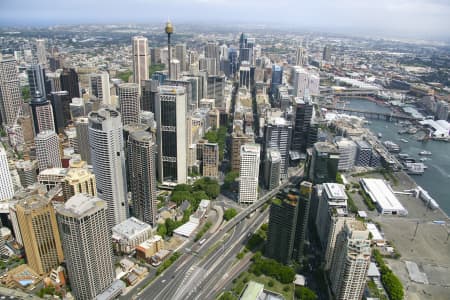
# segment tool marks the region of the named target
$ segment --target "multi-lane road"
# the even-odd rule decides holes
[[[262,212],[261,207],[282,189],[291,184],[298,184],[304,170],[300,169],[291,177],[291,181],[287,181],[275,189],[266,194],[253,204],[247,207],[231,220],[225,224],[216,233],[204,235],[206,240],[202,245],[189,243],[181,250],[183,254],[174,264],[162,273],[163,274],[141,291],[132,298],[141,300],[154,299],[214,299],[215,285],[220,281],[226,279],[228,269],[230,268],[235,256],[240,250],[250,235],[254,232],[267,220],[268,210]]]

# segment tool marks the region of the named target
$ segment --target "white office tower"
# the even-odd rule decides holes
[[[241,64],[239,71],[239,87],[246,87],[249,91],[250,89],[250,66],[248,62],[249,61],[243,61]]]
[[[209,72],[209,75],[217,75],[219,71],[220,67],[220,48],[217,44],[216,42],[211,41],[210,43],[209,41],[205,47],[205,57],[210,63],[208,70],[215,71],[213,72]]]
[[[282,180],[288,177],[289,155],[289,151],[291,147],[292,133],[293,127],[291,122],[282,117],[272,116],[266,117],[266,124],[264,128],[264,146],[266,151],[268,148],[277,149],[281,156],[280,175]]]
[[[135,83],[126,83],[118,85],[118,94],[120,107],[120,111],[123,125],[127,125],[131,123],[139,123],[140,106],[139,89],[139,85]]]
[[[339,153],[338,171],[347,171],[353,168],[355,163],[356,156],[357,150],[356,144],[352,140],[346,139],[342,139],[336,142],[336,143]]]
[[[156,102],[156,121],[158,125],[157,132],[158,173],[159,181],[165,184],[175,184],[186,183],[187,175],[187,128],[186,124],[187,116],[187,99],[184,87],[170,86],[159,86]]]
[[[319,96],[320,94],[320,77],[318,74],[310,73],[309,76],[308,87],[309,95],[314,96]]]
[[[171,62],[171,75],[170,79],[175,80],[177,80],[181,74],[181,68],[180,61],[177,59],[172,59]]]
[[[49,64],[47,62],[46,47],[46,43],[44,39],[36,39],[36,53],[37,59],[39,64],[45,67]]]
[[[293,95],[297,97],[303,98],[305,96],[305,92],[308,88],[309,82],[309,75],[306,69],[299,67],[295,66],[294,68],[293,66]]]
[[[19,79],[16,66],[16,61],[12,59],[2,60],[0,56],[0,110],[2,123],[5,124],[12,125],[16,123],[15,121],[18,116],[19,112],[18,108],[22,105],[22,99]]]
[[[259,176],[260,156],[260,146],[257,144],[246,144],[241,146],[240,155],[240,170],[239,193],[239,204],[243,204],[248,205],[254,203],[258,198],[258,180]]]
[[[330,280],[332,289],[335,299],[344,300],[358,300],[362,299],[363,294],[366,283],[366,278],[367,272],[370,262],[371,250],[370,246],[369,233],[364,223],[360,221],[355,220],[346,222],[343,229],[339,234],[336,241],[335,251],[330,272]]]
[[[109,75],[107,72],[103,71],[102,72],[94,74],[90,74],[89,77],[90,95],[95,97],[103,103],[101,104],[107,105],[111,105],[110,87],[109,80]]]
[[[77,300],[91,300],[108,288],[115,278],[113,266],[113,254],[111,240],[111,229],[108,222],[107,203],[99,198],[83,194],[77,194],[69,199],[66,203],[56,208],[58,224],[64,256],[67,265],[67,269],[73,294]]]
[[[149,79],[149,71],[150,61],[148,43],[148,38],[141,36],[136,36],[132,38],[133,61],[133,65],[134,83],[138,84],[139,86],[138,90],[140,90],[141,85],[142,81]]]
[[[61,160],[59,139],[58,135],[53,131],[47,130],[39,133],[35,138],[36,156],[38,163],[38,167],[41,173],[44,169],[52,168],[61,168]]]
[[[91,162],[91,152],[89,142],[89,119],[86,117],[80,117],[76,119],[75,123],[76,131],[76,135],[78,147],[78,151],[80,155],[82,160],[87,162],[90,166]]]
[[[102,108],[97,111],[89,113],[89,140],[93,169],[97,182],[97,196],[108,203],[108,223],[110,228],[118,224],[127,218],[128,207],[126,189],[126,175],[125,158],[123,136],[123,128],[120,117],[120,113],[115,110],[107,108]]]
[[[4,201],[8,200],[12,198],[14,194],[13,184],[8,164],[6,151],[5,150],[2,144],[0,144],[0,201]]]
[[[177,44],[175,47],[175,57],[180,63],[180,68],[181,72],[187,71],[187,67],[186,58],[187,57],[186,44]]]
[[[301,66],[305,66],[307,63],[307,58],[306,49],[300,46],[299,46],[296,51],[296,59],[295,61],[296,65]]]

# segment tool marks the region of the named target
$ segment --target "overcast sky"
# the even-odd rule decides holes
[[[231,24],[237,22],[242,23],[291,25],[296,28],[326,30],[333,32],[362,33],[390,36],[399,36],[423,38],[425,37],[450,39],[450,0],[289,0],[122,0],[0,0],[0,25],[43,25],[93,23],[147,23],[164,22],[169,16],[173,23],[188,22],[224,23]]]

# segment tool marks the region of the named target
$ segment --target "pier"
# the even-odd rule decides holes
[[[384,120],[392,122],[405,120],[412,121],[416,119],[411,116],[404,114],[393,112],[376,112],[350,108],[344,107],[337,107],[329,105],[325,105],[320,107],[325,108],[328,110],[335,111],[341,113],[346,113],[352,115],[354,115],[371,119],[377,119]]]

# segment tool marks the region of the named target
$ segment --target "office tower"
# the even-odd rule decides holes
[[[11,59],[3,59],[2,61],[0,56],[0,108],[1,118],[2,124],[6,124],[13,125],[15,121],[18,116],[18,107],[20,107],[22,103],[21,91],[20,87],[20,83],[16,67],[16,61]]]
[[[339,152],[337,148],[333,144],[326,142],[317,142],[308,154],[307,161],[307,170],[305,174],[308,174],[308,178],[315,184],[319,184],[327,182],[336,182],[337,169],[339,160]]]
[[[20,180],[22,187],[25,188],[33,184],[37,181],[37,161],[35,160],[32,161],[28,160],[20,160],[15,163],[15,164]]]
[[[308,91],[309,95],[315,96],[319,96],[320,94],[320,76],[317,74],[312,73],[308,73],[309,77],[308,78]]]
[[[330,46],[326,45],[323,50],[323,60],[329,62],[331,61],[331,50]]]
[[[298,215],[298,195],[288,194],[286,198],[283,199],[273,198],[270,208],[269,222],[267,235],[266,256],[274,259],[284,264],[288,264],[291,262],[295,239],[297,219]]]
[[[347,171],[353,168],[355,164],[356,153],[357,148],[356,144],[352,140],[346,139],[342,139],[336,142],[336,143],[339,153],[338,171]]]
[[[282,84],[283,70],[284,69],[280,66],[274,64],[272,67],[272,76],[271,85],[271,89],[273,89],[277,86]]]
[[[156,64],[160,64],[161,62],[161,52],[160,48],[157,48],[153,47],[151,48],[150,49],[150,65]]]
[[[445,120],[445,122],[448,118],[449,112],[449,106],[448,102],[442,100],[437,103],[436,113],[435,114],[436,120]]]
[[[77,194],[71,198],[63,205],[56,208],[58,225],[60,230],[62,244],[72,291],[77,300],[89,300],[94,298],[105,290],[113,281],[115,277],[113,266],[113,256],[110,232],[111,228],[108,218],[107,203],[99,198],[82,194]]]
[[[308,134],[311,124],[313,113],[313,106],[308,96],[302,99],[303,98],[296,97],[294,105],[295,113],[295,117],[293,135],[291,149],[298,152],[302,153],[306,152],[307,147],[308,143]]]
[[[185,183],[187,178],[187,134],[186,121],[187,105],[185,88],[173,86],[160,86],[156,104],[156,119],[158,126],[157,130],[158,176],[160,182]]]
[[[356,165],[361,166],[370,166],[370,163],[372,155],[372,146],[368,144],[369,143],[364,140],[359,140],[355,141],[357,147],[356,164]]]
[[[70,99],[74,98],[78,98],[80,97],[80,93],[78,75],[74,68],[67,69],[69,68],[64,68],[60,75],[61,85],[61,90],[66,91],[68,92],[69,96]]]
[[[171,62],[171,75],[170,79],[172,80],[176,80],[180,77],[181,73],[181,68],[180,61],[177,59],[173,59]]]
[[[108,205],[108,224],[110,229],[126,219],[128,214],[128,205],[126,191],[126,172],[124,146],[122,126],[120,113],[115,110],[107,108],[102,108],[97,111],[92,112],[88,114],[89,124],[89,141],[91,152],[91,157],[93,168],[97,183],[97,193],[99,198],[105,201]]]
[[[219,74],[220,66],[220,48],[217,44],[216,42],[211,42],[210,40],[205,47],[205,57],[207,61],[207,64],[209,64],[208,70],[208,74],[211,75],[217,75]]]
[[[260,157],[260,146],[257,144],[246,144],[241,147],[240,162],[240,166],[239,197],[239,204],[252,204],[258,200],[258,181],[259,177]]]
[[[225,89],[226,81],[225,76],[222,76],[214,75],[212,76],[208,76],[207,81],[207,98],[211,99],[215,99],[215,107],[220,108],[225,108],[226,103],[225,102]]]
[[[305,95],[306,90],[308,89],[309,81],[309,74],[307,70],[301,67],[299,67],[295,66],[294,68],[293,66],[293,95],[297,97],[303,98]]]
[[[109,80],[109,75],[107,72],[103,71],[98,73],[89,75],[89,79],[90,93],[91,96],[94,96],[105,105],[111,105],[110,87]]]
[[[296,51],[296,55],[295,64],[298,66],[304,66],[307,64],[307,60],[306,49],[300,46],[299,46]]]
[[[202,176],[210,177],[214,177],[217,178],[219,174],[218,175],[219,159],[219,147],[217,143],[203,143],[202,146]]]
[[[149,79],[151,80],[146,80],[142,82],[141,93],[141,102],[140,106],[142,111],[148,111],[154,113],[155,113],[156,100],[159,86],[160,85],[158,80]]]
[[[77,140],[79,152],[80,155],[82,160],[88,162],[86,163],[91,164],[91,153],[89,141],[89,119],[86,117],[81,117],[76,119],[75,123]]]
[[[44,67],[47,66],[47,58],[46,43],[44,39],[36,39],[35,43],[36,49],[37,62]]]
[[[135,83],[123,83],[118,86],[118,94],[120,106],[120,111],[122,119],[122,124],[125,125],[132,123],[139,123],[140,104],[139,93],[139,85]]]
[[[95,196],[97,195],[96,186],[96,182],[95,175],[87,169],[81,168],[69,168],[67,171],[63,180],[62,188],[63,190],[64,200],[66,201],[75,195],[80,193]]]
[[[180,71],[182,72],[187,71],[186,66],[187,66],[186,61],[187,52],[186,51],[186,44],[177,44],[175,47],[175,57],[180,63]]]
[[[252,138],[241,131],[239,130],[235,130],[232,134],[232,142],[231,159],[232,171],[238,171],[240,170],[241,150],[241,146],[245,144],[254,142]]]
[[[33,118],[34,131],[36,135],[43,131],[55,131],[55,126],[53,116],[53,110],[51,105],[44,95],[43,96],[38,90],[32,99],[31,98],[30,105],[31,109]]]
[[[284,118],[280,117],[270,117],[266,120],[266,124],[264,130],[264,152],[269,148],[276,149],[279,151],[281,158],[280,171],[280,175],[282,179],[287,178],[288,174],[289,158],[289,153],[292,136],[292,123]]]
[[[55,72],[45,72],[46,82],[46,86],[45,84],[47,94],[51,92],[57,92],[61,91],[61,87],[60,72],[62,70],[59,70]]]
[[[56,129],[58,133],[63,133],[64,129],[71,119],[71,113],[70,108],[71,100],[67,91],[59,91],[57,92],[51,92],[49,96],[52,107],[54,120],[55,120]]]
[[[174,28],[171,22],[169,20],[166,24],[165,29],[165,33],[167,34],[168,38],[168,72],[169,78],[173,78],[171,76],[171,39],[171,34],[173,34],[174,30]],[[163,63],[165,62],[164,60]]]
[[[46,96],[50,91],[46,91],[46,74],[44,68],[39,64],[35,64],[28,67],[26,72],[28,77],[28,81],[30,90],[30,94],[31,96],[35,95],[37,91],[39,91],[41,95]]]
[[[276,149],[269,148],[266,149],[264,165],[264,174],[263,172],[264,180],[264,185],[269,191],[279,186],[280,182],[280,178],[281,158],[280,152]]]
[[[303,181],[300,185],[300,192],[298,204],[298,213],[297,220],[295,237],[293,254],[295,259],[300,262],[304,256],[304,248],[306,236],[306,233],[308,229],[308,225],[310,205],[311,198],[313,186],[311,182]]]
[[[138,86],[138,93],[141,86],[141,82],[149,79],[149,71],[150,61],[148,43],[148,38],[141,36],[136,36],[132,38],[133,63],[133,71],[134,81]]]
[[[131,132],[128,137],[127,146],[127,152],[129,172],[130,189],[132,197],[134,216],[139,219],[154,226],[156,225],[156,215],[157,209],[156,188],[156,145],[151,133],[141,130],[139,131]]]
[[[239,60],[238,62],[238,54],[236,49],[230,48],[228,53],[229,57],[228,58],[230,65],[230,75],[234,75],[237,72]]]
[[[59,167],[60,168],[49,168],[44,170],[40,170],[39,174],[38,175],[38,182],[46,187],[47,191],[49,191],[55,187],[63,184],[65,176],[66,176],[68,169]]]
[[[362,299],[365,285],[366,285],[366,277],[370,262],[371,252],[369,234],[368,230],[363,222],[355,220],[346,222],[343,229],[337,238],[336,242],[335,251],[331,268],[329,275],[330,276],[331,288],[336,299],[343,300],[358,300]]]
[[[250,89],[250,66],[247,61],[243,61],[245,62],[241,62],[241,65],[239,69],[239,87],[246,87],[249,91]]]
[[[19,200],[14,207],[15,214],[14,218],[17,220],[27,259],[27,264],[35,271],[41,275],[49,273],[51,269],[57,267],[63,260],[63,253],[54,209],[50,200],[43,195],[36,193],[29,194]]]
[[[61,164],[60,147],[58,135],[53,131],[47,130],[39,133],[35,138],[36,156],[38,163],[39,170],[42,171],[49,168],[60,168]]]
[[[186,108],[189,112],[191,108],[192,110],[193,105],[192,96],[192,86],[190,81],[180,80],[165,80],[164,85],[169,86],[171,86],[184,87],[185,91],[186,99]]]
[[[73,98],[70,104],[69,103],[70,115],[70,119],[74,120],[77,118],[85,116],[88,112],[83,99],[79,98]]]
[[[9,168],[6,151],[5,150],[2,144],[0,144],[0,201],[5,201],[11,199],[14,194],[13,182],[12,181],[11,174]]]

